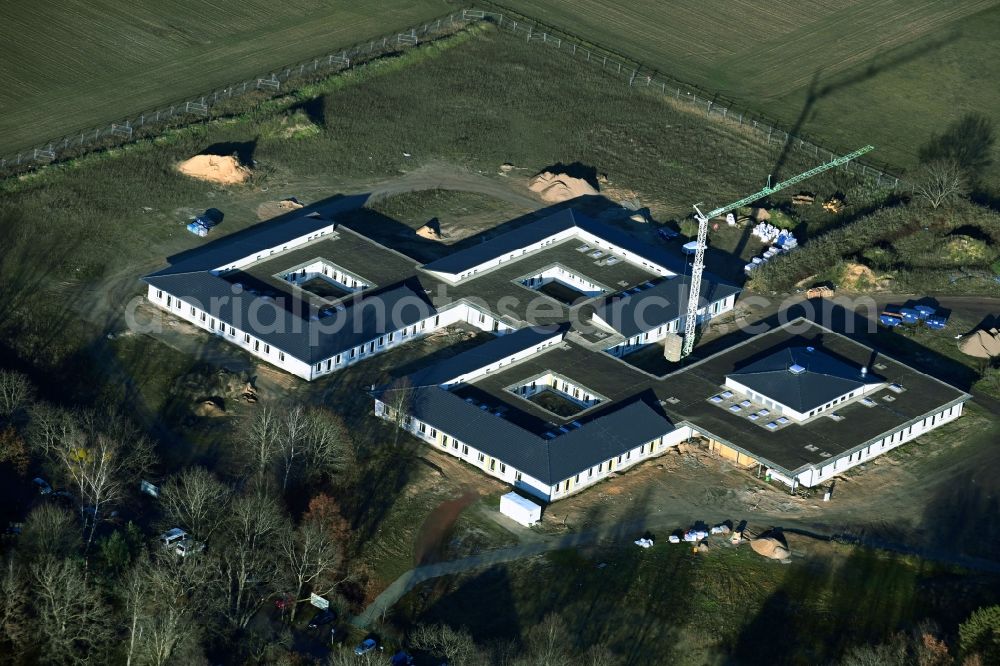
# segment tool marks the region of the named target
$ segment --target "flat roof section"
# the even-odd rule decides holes
[[[868,347],[805,319],[799,319],[740,344],[663,378],[654,388],[668,415],[676,421],[687,421],[696,428],[729,442],[752,456],[760,457],[790,473],[810,465],[821,466],[829,460],[942,408],[970,399],[969,394],[874,351]],[[858,367],[870,364],[886,382],[899,384],[905,391],[898,394],[887,387],[869,394],[876,406],[868,407],[856,401],[831,410],[842,416],[842,420],[820,417],[771,432],[750,422],[746,414],[720,409],[707,399],[721,390],[726,376],[751,363],[786,348],[813,346]]]

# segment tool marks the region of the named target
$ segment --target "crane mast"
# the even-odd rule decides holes
[[[698,208],[699,204],[694,204],[695,217],[698,221],[698,229],[695,253],[690,282],[690,288],[684,325],[684,335],[681,356],[687,356],[693,351],[699,303],[709,220],[727,213],[828,170],[840,166],[873,150],[873,146],[869,145],[859,149],[773,185],[769,184],[761,190],[735,202],[715,209],[705,214]]]

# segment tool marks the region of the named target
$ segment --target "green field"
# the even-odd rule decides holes
[[[0,34],[0,154],[14,152],[73,131],[104,124],[290,64],[420,23],[455,9],[443,0],[385,0],[359,3],[342,0],[289,0],[279,3],[262,0],[173,1],[67,0],[59,2],[14,2],[5,4]]]
[[[846,149],[869,142],[879,147],[873,158],[905,169],[916,164],[916,151],[930,135],[972,109],[998,117],[1000,86],[995,85],[1000,68],[1000,4],[993,0],[942,2],[906,0],[771,1],[753,0],[737,3],[707,3],[696,0],[607,2],[599,0],[502,0],[501,4],[626,55],[676,78],[722,94],[793,129],[801,121],[801,133],[832,149]],[[1000,176],[1000,158],[990,172]]]

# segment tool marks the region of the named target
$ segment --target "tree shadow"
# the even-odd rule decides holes
[[[199,154],[204,155],[222,156],[226,157],[235,156],[241,165],[247,165],[253,164],[255,151],[256,151],[257,139],[240,142],[221,142],[212,144],[202,150]]]

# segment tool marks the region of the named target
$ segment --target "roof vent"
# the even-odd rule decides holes
[[[805,372],[806,368],[798,364],[792,364],[789,368],[790,373],[798,375]]]
[[[815,347],[811,346],[807,346],[806,349],[807,352],[812,353],[815,351]]]

